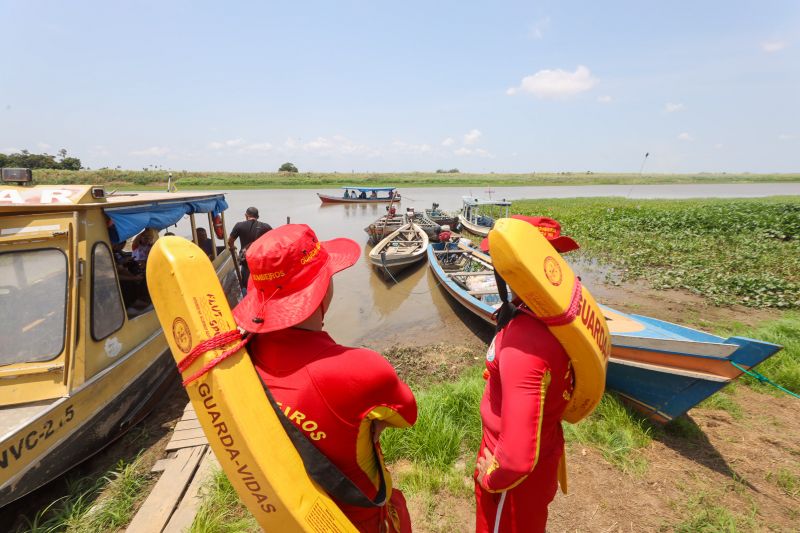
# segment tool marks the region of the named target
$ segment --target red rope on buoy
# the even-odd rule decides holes
[[[582,287],[580,278],[576,277],[571,297],[570,304],[566,310],[561,314],[549,317],[541,317],[537,316],[529,309],[523,305],[519,309],[528,314],[540,320],[549,327],[565,325],[573,321],[580,311],[582,296]]]
[[[182,373],[194,362],[202,355],[207,352],[227,345],[235,341],[240,340],[233,347],[227,350],[204,365],[201,369],[184,380],[182,383],[184,387],[205,374],[222,361],[246,345],[253,336],[248,333],[243,335],[238,329],[225,332],[219,333],[208,339],[199,343],[177,364],[178,370]]]

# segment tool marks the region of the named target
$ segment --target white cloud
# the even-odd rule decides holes
[[[335,135],[331,137],[318,137],[310,141],[301,144],[293,139],[288,139],[284,146],[293,150],[301,149],[303,151],[325,156],[344,156],[359,155],[373,157],[381,154],[380,152],[366,145],[358,143],[341,135]]]
[[[225,148],[231,148],[235,147],[240,146],[246,142],[241,138],[237,138],[224,141],[213,141],[208,144],[208,148],[212,149],[217,150]]]
[[[613,98],[609,95],[603,95],[597,97],[597,101],[600,103],[607,104],[612,102]]]
[[[664,111],[667,113],[671,113],[680,111],[685,110],[685,105],[681,103],[675,103],[667,102],[665,105]]]
[[[724,146],[724,144],[722,143],[716,143],[714,146],[715,149],[722,149]]]
[[[4,148],[0,148],[0,153],[4,153],[5,154],[10,155],[14,153],[19,153],[21,150],[19,148],[11,147],[6,147]]]
[[[453,151],[454,154],[459,156],[470,155],[473,151],[469,149],[464,147],[462,147]]]
[[[787,42],[774,40],[772,41],[768,41],[762,42],[760,46],[763,52],[772,53],[777,52],[783,50],[787,46]]]
[[[530,27],[529,34],[530,37],[537,40],[541,40],[544,36],[544,32],[549,29],[551,20],[549,16],[547,16],[538,20]]]
[[[519,86],[510,88],[505,92],[509,95],[514,95],[518,93],[529,93],[541,98],[563,98],[575,95],[589,90],[596,85],[598,80],[592,77],[589,69],[580,64],[573,73],[560,69],[551,70],[549,69],[541,70],[532,75],[524,77]]]
[[[420,144],[407,143],[403,141],[394,141],[392,144],[392,151],[399,153],[410,154],[425,154],[431,152],[432,148],[429,144],[424,143]]]
[[[169,153],[170,149],[166,147],[153,146],[153,147],[146,148],[141,150],[131,151],[130,154],[136,156],[163,156]]]
[[[454,138],[448,137],[441,142],[441,145],[447,147],[452,146],[455,142]]]
[[[779,134],[778,137],[779,140],[783,141],[790,140],[794,139],[794,136],[789,134]]]
[[[494,158],[495,156],[491,153],[484,149],[479,148],[475,150],[475,154],[479,156],[479,157],[488,158]]]
[[[678,140],[685,141],[692,141],[695,139],[687,132],[681,132],[677,137]]]
[[[464,140],[464,144],[470,145],[475,143],[483,134],[477,129],[473,129],[466,133],[463,138]]]
[[[251,143],[244,146],[238,150],[239,153],[252,152],[264,152],[272,150],[273,147],[271,143],[267,142],[262,142],[260,143]]]
[[[48,150],[53,147],[47,143],[43,142],[38,142],[37,145],[38,149],[44,151]]]

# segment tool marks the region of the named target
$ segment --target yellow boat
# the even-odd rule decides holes
[[[199,227],[206,226],[212,245],[207,251],[232,306],[240,296],[233,258],[225,246],[224,195],[201,193],[139,193],[109,194],[100,186],[0,186],[0,389],[0,508],[55,478],[92,455],[142,418],[177,377],[167,344],[152,305],[130,307],[123,300],[122,286],[112,244],[123,242],[148,227],[160,231],[189,215],[194,241]],[[3,177],[20,181],[19,174],[3,170]]]

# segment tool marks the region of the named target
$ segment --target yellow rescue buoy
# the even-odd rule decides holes
[[[220,464],[243,502],[264,530],[294,533],[355,533],[356,529],[326,493],[308,477],[301,458],[283,428],[268,400],[245,348],[241,348],[187,386],[187,391],[208,440]],[[236,330],[236,324],[214,269],[206,254],[192,242],[179,237],[163,237],[157,241],[150,253],[147,266],[147,282],[155,309],[176,362],[183,360],[198,344],[219,334]],[[231,344],[207,351],[184,371],[183,378],[191,376],[229,348]]]
[[[541,319],[562,345],[571,361],[575,376],[575,387],[573,395],[564,413],[564,419],[575,424],[590,414],[599,402],[605,389],[606,367],[611,348],[611,338],[603,313],[589,291],[582,285],[569,266],[536,227],[522,220],[503,218],[496,222],[488,237],[494,268],[535,315]]]

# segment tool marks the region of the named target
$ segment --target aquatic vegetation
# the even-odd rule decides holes
[[[516,213],[550,216],[559,220],[566,233],[576,238],[581,245],[581,253],[618,269],[623,279],[646,279],[655,289],[684,289],[702,296],[719,305],[741,304],[748,307],[789,309],[800,308],[800,199],[793,197],[777,197],[760,199],[636,200],[615,197],[559,200],[526,200],[513,203],[512,211]]]
[[[404,186],[522,186],[545,185],[585,185],[683,183],[745,183],[768,182],[800,182],[800,174],[734,174],[716,173],[685,174],[587,173],[580,172],[503,174],[499,173],[484,174],[420,172],[398,173],[294,173],[188,172],[172,172],[179,188],[332,188],[346,185],[377,186],[383,185]],[[168,170],[121,170],[107,169],[74,171],[34,169],[34,179],[41,184],[111,184],[125,188],[153,188],[165,190]]]

